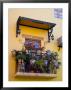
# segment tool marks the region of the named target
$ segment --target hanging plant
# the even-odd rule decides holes
[[[21,59],[25,61],[26,59],[26,54],[22,54],[24,53],[22,51],[20,54],[19,52],[16,56],[17,61],[18,60]]]

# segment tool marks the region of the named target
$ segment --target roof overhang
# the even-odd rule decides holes
[[[53,26],[54,28],[56,24],[54,23],[47,22],[38,20],[32,19],[25,17],[23,17],[19,16],[17,21],[16,28],[16,36],[17,38],[20,33],[21,32],[19,27],[20,25],[24,26],[33,27],[31,28],[36,28],[44,30],[48,30],[48,41],[49,43],[51,38],[52,38],[53,34],[52,35],[53,30]],[[53,40],[54,39],[52,39],[52,40]]]
[[[27,26],[30,27],[37,28],[41,29],[48,30],[52,28],[57,24],[54,23],[46,22],[38,20],[32,19],[26,17],[22,17],[20,15],[17,21],[17,25]]]

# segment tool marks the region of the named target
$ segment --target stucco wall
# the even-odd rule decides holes
[[[46,42],[46,48],[46,49],[50,49],[52,51],[57,51],[59,53],[59,57],[62,62],[62,48],[59,52],[58,49],[56,42],[56,39],[62,35],[62,20],[60,19],[55,18],[54,15],[54,9],[35,9],[29,8],[31,9],[26,8],[28,9],[24,8],[26,9],[9,9],[8,12],[9,17],[8,21],[9,19],[8,28],[8,54],[9,58],[8,56],[9,61],[8,59],[9,63],[9,80],[18,80],[16,81],[21,80],[26,80],[24,81],[31,80],[40,80],[38,81],[43,80],[50,81],[54,80],[53,81],[59,80],[57,81],[62,80],[62,65],[59,70],[58,68],[58,70],[57,77],[55,78],[39,77],[29,77],[31,78],[27,77],[15,77],[15,63],[16,65],[15,60],[11,55],[11,51],[14,49],[19,50],[22,48],[22,43],[24,42],[24,38],[21,37],[21,35],[17,38],[16,37],[16,22],[19,16],[27,17],[39,20],[41,20],[49,22],[56,23],[56,27],[55,25],[53,33],[54,33],[54,40],[49,43],[47,42],[46,41],[47,41],[47,36],[48,38],[47,33],[47,32],[45,29],[44,31],[40,29],[41,30],[39,30],[35,28],[31,28],[24,26],[23,28],[22,26],[20,27],[21,31],[21,34],[25,34],[30,35],[42,37],[44,37],[44,40],[42,42],[42,47],[44,44],[45,41]]]

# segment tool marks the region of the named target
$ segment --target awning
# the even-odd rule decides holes
[[[17,25],[29,26],[30,27],[42,29],[48,30],[52,28],[57,24],[54,23],[46,22],[38,20],[32,19],[26,17],[22,17],[20,15],[17,21]]]

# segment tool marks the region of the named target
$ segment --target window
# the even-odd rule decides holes
[[[37,49],[41,48],[41,40],[31,39],[27,39],[29,38],[25,39],[25,45],[26,49]]]
[[[54,9],[54,17],[57,18],[62,19],[62,9],[60,8],[56,8],[58,9]]]

